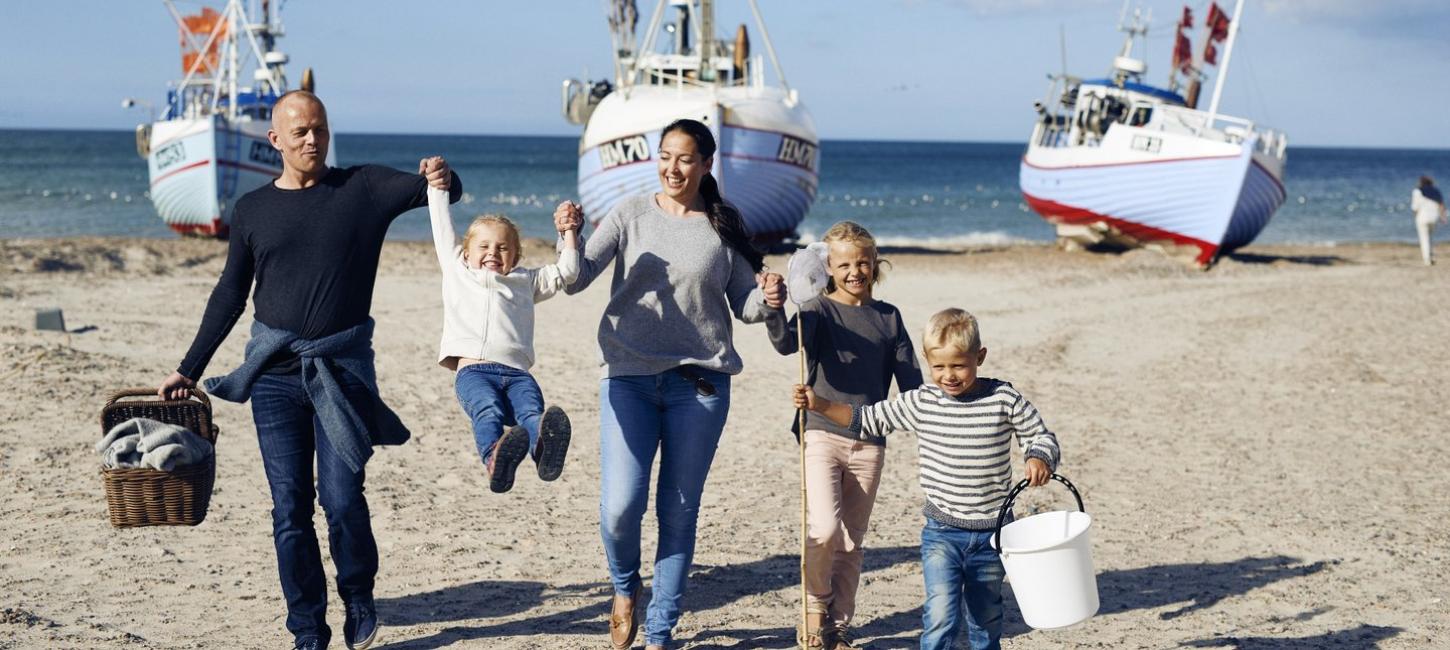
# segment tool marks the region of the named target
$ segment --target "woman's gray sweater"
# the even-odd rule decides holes
[[[610,299],[600,323],[598,335],[604,377],[657,374],[686,364],[737,375],[744,366],[733,345],[731,315],[746,323],[762,322],[772,310],[766,306],[752,270],[742,256],[724,244],[705,217],[676,217],[658,208],[653,192],[623,198],[598,225],[586,243],[577,279],[565,289],[569,295],[584,290],[615,260]]]

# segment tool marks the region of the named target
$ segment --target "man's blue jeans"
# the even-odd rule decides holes
[[[503,433],[503,427],[518,424],[528,432],[531,454],[538,440],[540,419],[544,408],[541,390],[535,379],[526,371],[495,363],[479,363],[460,368],[455,378],[455,390],[460,403],[472,422],[476,446],[481,459],[485,462]]]
[[[330,640],[331,632],[326,622],[327,598],[326,579],[313,522],[314,499],[320,500],[326,516],[330,551],[337,574],[337,590],[344,603],[371,603],[378,564],[378,552],[370,524],[370,514],[364,494],[364,471],[353,472],[333,449],[321,429],[299,373],[261,375],[252,387],[251,402],[265,472],[273,500],[273,535],[281,584],[288,611],[286,625],[297,641],[311,637]],[[366,395],[369,388],[346,373],[338,373],[339,384],[347,395]],[[366,399],[353,400],[365,422],[372,418],[365,408]],[[317,469],[315,490],[313,471],[314,455]]]
[[[730,402],[730,375],[697,368],[695,372],[717,389],[713,396],[699,395],[694,383],[672,370],[654,375],[611,377],[601,381],[601,490],[600,529],[615,594],[628,597],[640,584],[641,524],[648,503],[651,468],[657,449],[660,454],[660,472],[656,486],[656,511],[659,533],[650,604],[645,619],[646,644],[668,645],[678,619],[695,546],[696,525],[703,488],[724,426]]]
[[[949,650],[964,623],[971,650],[999,650],[1003,624],[1002,585],[1005,571],[995,550],[989,545],[994,530],[975,531],[957,528],[927,519],[921,535],[921,549],[926,598],[923,610],[923,632],[920,644],[921,650]]]

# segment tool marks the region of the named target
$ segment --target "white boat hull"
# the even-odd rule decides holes
[[[579,198],[589,219],[597,224],[623,196],[659,190],[656,159],[661,130],[676,119],[689,117],[704,122],[715,134],[719,148],[712,171],[720,185],[723,196],[740,210],[748,232],[757,240],[773,241],[792,236],[815,200],[818,186],[819,146],[812,118],[801,104],[787,101],[784,93],[774,89],[729,88],[715,89],[638,87],[610,94],[594,109],[581,140],[578,173]]]
[[[1140,245],[1185,250],[1203,267],[1210,264],[1221,255],[1252,242],[1286,198],[1282,182],[1282,160],[1258,154],[1253,134],[1240,143],[1210,142],[1187,136],[1152,132],[1157,149],[1151,152],[1135,149],[1118,140],[1134,137],[1136,129],[1114,125],[1100,147],[1030,147],[1020,166],[1020,187],[1028,204],[1048,221],[1058,226],[1060,235],[1087,243],[1103,241],[1132,246]]]
[[[229,230],[231,207],[237,198],[277,178],[282,172],[282,157],[267,139],[269,123],[261,121],[244,121],[230,124],[218,116],[157,122],[153,124],[148,159],[151,199],[163,221],[174,231],[186,235],[226,237]],[[327,163],[334,164],[333,150],[329,148]]]

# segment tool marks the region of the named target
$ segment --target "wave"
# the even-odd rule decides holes
[[[939,250],[1029,244],[1043,244],[1043,241],[1016,236],[1000,230],[991,231],[972,231],[953,235],[933,236],[924,236],[886,235],[876,237],[878,246],[885,248],[917,248]],[[800,243],[806,244],[818,241],[820,233],[812,232],[804,232],[800,238]]]

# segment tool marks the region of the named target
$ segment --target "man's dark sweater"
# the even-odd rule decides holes
[[[306,189],[283,190],[270,183],[241,197],[232,210],[228,256],[222,275],[208,302],[198,334],[177,371],[194,381],[199,379],[215,353],[245,309],[248,293],[255,278],[255,318],[266,325],[313,339],[342,331],[368,320],[381,248],[387,229],[396,217],[411,209],[426,206],[426,177],[376,165],[330,169],[318,183]],[[297,367],[295,355],[270,360],[273,371]],[[462,181],[453,173],[450,184],[450,201],[455,202],[462,196]]]

